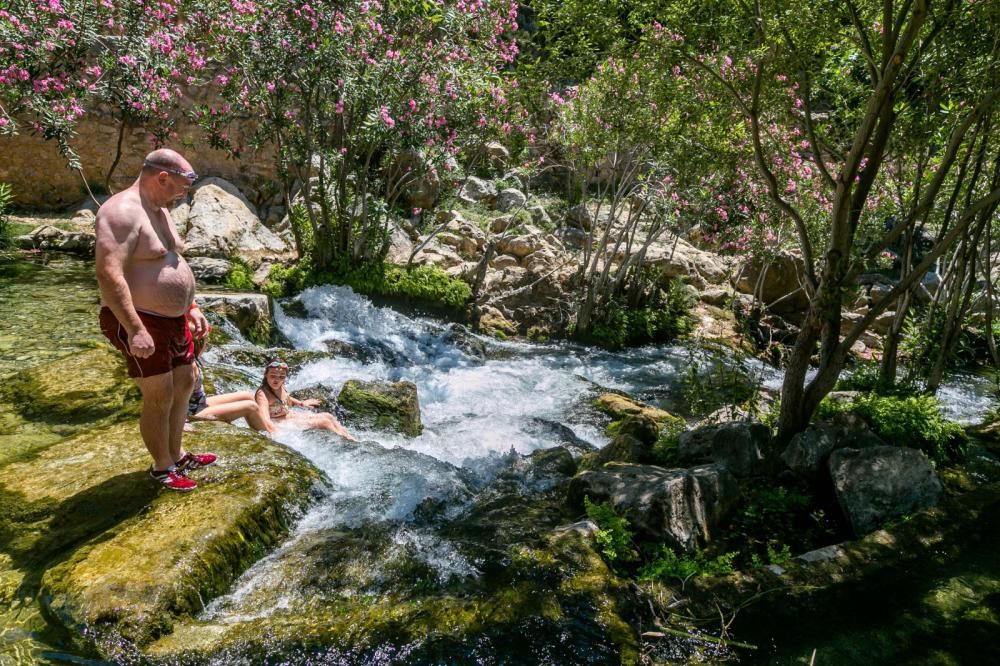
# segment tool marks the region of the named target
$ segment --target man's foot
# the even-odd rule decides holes
[[[176,468],[181,472],[185,472],[214,464],[218,458],[215,454],[209,453],[193,453],[189,452],[176,461]]]
[[[197,483],[185,476],[175,465],[165,470],[156,470],[151,467],[149,471],[150,476],[162,485],[169,489],[179,491],[190,491],[197,488]]]

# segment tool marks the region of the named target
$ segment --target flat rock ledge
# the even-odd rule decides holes
[[[295,452],[253,432],[220,423],[199,423],[194,431],[185,433],[185,447],[197,451],[212,450],[221,456],[216,465],[191,473],[200,485],[193,493],[174,493],[161,489],[146,474],[149,462],[135,422],[131,420],[77,434],[0,468],[0,500],[18,509],[0,521],[11,539],[5,548],[10,557],[7,581],[21,588],[10,596],[36,593],[46,619],[65,628],[80,648],[117,664],[132,659],[151,641],[171,632],[176,621],[200,612],[209,600],[225,592],[241,573],[278,543],[320,487],[321,473]]]

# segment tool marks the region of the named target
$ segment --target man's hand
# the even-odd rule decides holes
[[[204,338],[209,332],[211,327],[207,319],[198,307],[196,305],[189,311],[188,316],[189,320],[194,326],[192,333],[193,337],[199,339]]]
[[[151,336],[145,328],[141,328],[129,337],[129,351],[131,355],[140,358],[149,358],[154,352],[155,348],[155,344]]]

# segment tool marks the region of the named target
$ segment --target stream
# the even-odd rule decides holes
[[[217,392],[255,389],[261,375],[260,358],[275,353],[296,354],[288,384],[289,391],[318,390],[334,398],[346,379],[410,381],[417,385],[424,431],[417,438],[353,428],[357,444],[328,433],[281,428],[274,438],[310,459],[328,478],[322,493],[283,544],[244,573],[228,593],[210,602],[194,623],[199,631],[245,627],[248,633],[267,632],[275,624],[337,622],[339,608],[350,614],[366,600],[390,597],[423,603],[451,594],[496,595],[494,575],[505,564],[480,523],[458,520],[480,510],[502,479],[530,492],[545,493],[552,486],[546,479],[510,472],[519,458],[559,444],[577,452],[605,445],[604,419],[589,406],[593,397],[610,388],[670,410],[679,404],[692,367],[711,373],[720,357],[680,344],[611,352],[573,344],[504,342],[481,337],[454,325],[376,305],[344,287],[313,287],[276,308],[276,322],[291,350],[263,350],[243,339],[231,324],[222,323],[230,340],[206,351],[206,375]],[[97,294],[92,262],[60,259],[0,261],[0,306],[6,321],[0,332],[0,375],[84,349],[101,338],[96,324]],[[439,638],[408,642],[388,635],[386,643],[356,652],[327,651],[299,657],[314,663],[610,663],[615,652],[595,620],[586,614],[532,625],[521,622],[470,642]],[[0,666],[34,663],[97,663],[56,649],[33,603],[0,611]],[[902,634],[896,618],[863,631],[846,621],[832,638],[823,626],[809,626],[809,637],[775,637],[773,663],[803,663],[803,651],[820,644],[833,645],[829,663],[857,663],[857,645],[875,640],[871,633]],[[971,373],[951,377],[939,395],[948,417],[968,423],[977,421],[993,402],[992,382]],[[989,549],[971,554],[953,575],[930,577],[923,591],[932,596],[939,587],[975,587],[974,604],[1000,591],[995,564],[988,564]],[[28,440],[52,437],[44,428],[9,432],[0,407],[0,457]],[[276,641],[273,652],[251,655],[229,652],[217,664],[293,660]],[[916,624],[932,622],[917,592],[900,602],[899,616]],[[746,363],[754,382],[772,390],[780,385],[780,373],[760,364]],[[952,636],[941,644],[962,664],[961,641]],[[899,654],[887,651],[871,663],[890,663]],[[528,630],[536,632],[528,642],[519,638]],[[330,354],[346,347],[356,354]]]

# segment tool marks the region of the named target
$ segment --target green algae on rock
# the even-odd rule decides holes
[[[419,404],[416,387],[412,382],[402,381],[391,383],[350,380],[344,384],[338,397],[339,404],[346,410],[350,420],[355,420],[378,429],[392,429],[412,437],[420,435],[423,428],[420,418]]]
[[[299,455],[252,432],[223,424],[205,423],[185,436],[185,444],[193,450],[213,450],[221,456],[218,465],[193,473],[200,485],[196,492],[182,495],[163,492],[144,472],[149,463],[135,422],[89,431],[49,447],[29,461],[0,467],[0,500],[24,509],[0,526],[11,538],[6,548],[13,562],[40,591],[43,608],[49,620],[81,638],[80,645],[111,659],[128,645],[142,645],[171,628],[176,617],[200,611],[206,601],[226,590],[235,578],[287,534],[290,519],[307,503],[320,473]]]
[[[127,376],[126,368],[118,353],[103,343],[95,343],[94,348],[68,355],[42,365],[26,368],[12,375],[0,384],[0,401],[7,403],[26,420],[43,421],[54,426],[72,426],[137,418],[141,410],[139,391]]]

